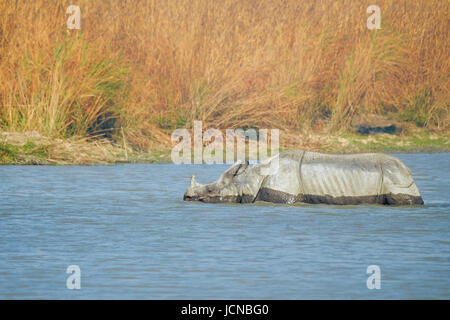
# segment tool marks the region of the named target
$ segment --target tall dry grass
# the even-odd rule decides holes
[[[382,15],[382,30],[368,30],[366,9],[373,1],[294,0],[290,1],[192,0],[153,1],[83,0],[76,1],[81,9],[81,31],[66,29],[66,9],[73,1],[0,1],[0,127],[17,130],[36,130],[51,135],[91,135],[108,133],[125,136],[133,146],[144,149],[163,140],[164,134],[177,127],[189,127],[194,119],[205,121],[204,127],[271,127],[310,130],[340,130],[348,128],[354,117],[379,114],[431,128],[447,129],[449,123],[450,53],[449,42],[449,1],[435,0],[378,0]]]

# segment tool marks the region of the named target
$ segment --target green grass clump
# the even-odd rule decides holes
[[[16,163],[16,159],[18,158],[18,147],[8,143],[4,142],[0,142],[0,164],[12,164]]]
[[[18,145],[14,145],[6,142],[0,142],[0,164],[46,164],[49,154],[48,146],[41,144],[35,144],[33,141],[29,141],[22,146]]]

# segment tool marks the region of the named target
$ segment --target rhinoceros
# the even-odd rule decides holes
[[[257,201],[291,204],[298,203],[347,205],[352,204],[416,205],[420,205],[424,203],[408,167],[396,157],[384,154],[368,154],[338,155],[324,154],[299,150],[282,152],[277,155],[257,164],[249,165],[249,161],[238,161],[222,174],[218,180],[210,184],[202,185],[192,176],[190,185],[184,195],[185,201],[250,203]]]

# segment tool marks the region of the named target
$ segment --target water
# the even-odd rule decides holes
[[[252,205],[188,203],[181,200],[193,172],[202,184],[215,180],[227,166],[190,165],[179,166],[170,164],[150,165],[80,166],[0,166],[0,298],[77,299],[81,298],[168,299],[244,298],[249,299],[304,299],[317,298],[372,299],[450,298],[450,200],[450,153],[397,155],[411,168],[426,205],[421,207],[354,206],[301,205],[289,206],[260,203]],[[378,265],[381,270],[381,290],[369,290],[366,285],[367,277],[366,270],[369,265]],[[68,265],[78,265],[81,270],[81,290],[66,289],[67,269]]]

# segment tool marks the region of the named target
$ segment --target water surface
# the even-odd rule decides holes
[[[193,173],[202,184],[215,180],[227,165],[175,165],[171,164],[95,166],[0,166],[0,299],[32,298],[45,299],[111,298],[138,299],[307,299],[316,298],[373,299],[450,298],[450,186],[450,154],[397,154],[410,167],[425,202],[423,207],[355,206],[302,205],[292,206],[259,203],[251,205],[209,204],[182,202],[182,196]],[[66,270],[69,265],[78,265],[81,270],[81,290],[66,289]],[[378,265],[381,270],[381,290],[369,290],[366,285],[368,265]]]

